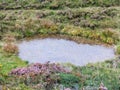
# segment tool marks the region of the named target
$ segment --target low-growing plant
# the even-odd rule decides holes
[[[30,65],[27,67],[14,69],[10,72],[10,76],[12,76],[16,78],[15,82],[16,81],[19,81],[18,84],[20,83],[24,83],[26,85],[33,85],[37,87],[38,84],[45,87],[46,90],[49,90],[47,89],[51,90],[53,88],[54,84],[58,83],[59,78],[58,74],[61,73],[70,73],[69,70],[65,69],[65,68],[58,64],[52,63],[50,65],[49,61],[48,63],[42,64],[38,63]]]
[[[2,86],[5,82],[5,78],[3,74],[1,72],[0,75],[0,83]],[[1,71],[1,67],[0,69]]]
[[[8,53],[17,54],[18,53],[18,49],[17,45],[9,43],[5,44],[4,43],[3,50],[3,51]]]
[[[16,40],[15,40],[14,36],[8,35],[7,36],[6,35],[4,39],[3,37],[4,42],[3,47],[2,47],[4,52],[6,52],[10,54],[17,54],[18,52],[18,48],[16,44],[15,43]]]
[[[59,77],[60,75],[60,83],[66,87],[74,87],[74,85],[80,83],[80,77],[76,76],[73,74],[60,73]]]
[[[62,33],[74,36],[78,36],[88,38],[94,40],[98,40],[104,43],[111,44],[109,45],[114,44],[119,41],[118,33],[117,35],[116,32],[108,30],[103,30],[99,31],[101,30],[97,30],[93,31],[95,30],[86,29],[86,30],[83,28],[76,27],[72,26],[68,26],[64,27],[61,31],[61,33]]]
[[[116,50],[116,54],[120,55],[120,45],[117,45],[116,48],[115,52]]]

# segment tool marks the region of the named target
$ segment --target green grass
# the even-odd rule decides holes
[[[72,35],[77,36],[88,38],[90,37],[85,35],[84,34],[87,32],[91,34],[91,32],[98,32],[100,35],[101,39],[96,39],[99,40],[101,42],[111,44],[115,44],[117,40],[118,42],[119,37],[120,36],[115,34],[120,30],[119,26],[120,10],[120,8],[118,7],[111,7],[107,8],[97,7],[93,7],[91,8],[87,7],[85,8],[73,9],[55,10],[6,10],[0,11],[0,19],[1,17],[0,24],[0,37],[5,37],[3,36],[7,33],[5,32],[14,34],[17,38],[23,38],[37,35],[42,34],[62,34],[71,35],[71,31],[75,31],[76,34],[72,34]],[[112,36],[108,36],[108,38],[104,37],[105,36],[100,33],[105,32],[109,31],[108,30],[113,32],[114,32],[114,35]],[[81,29],[85,32],[81,33],[82,35],[77,35],[80,34],[77,28]],[[70,28],[70,31],[68,27],[72,27],[73,25],[73,28]],[[115,40],[114,36],[118,37]],[[69,30],[64,30],[64,29],[68,29]],[[94,35],[91,37],[94,38]],[[76,29],[76,30],[74,29],[75,27]],[[63,32],[64,31],[66,32]]]
[[[23,61],[22,61],[16,56],[6,56],[0,55],[0,64],[2,65],[0,73],[1,72],[3,74],[7,75],[11,69],[18,67],[21,67],[27,65],[27,63]]]
[[[27,65],[28,63],[26,61],[22,61],[19,57],[18,59],[18,56],[14,55],[10,54],[12,55],[8,55],[7,53],[3,53],[2,49],[1,48],[0,46],[0,85],[5,88],[5,90],[7,89],[7,86],[5,84],[9,82],[10,84],[11,80],[9,78],[9,74],[11,70],[17,68],[18,67],[22,67]],[[24,90],[29,90],[24,88],[27,88],[27,86],[21,85],[16,86],[18,87],[15,86],[16,89],[15,90],[18,88]],[[14,87],[13,85],[12,89]]]
[[[85,77],[84,85],[86,86],[97,87],[95,86],[99,87],[99,85],[102,81],[108,89],[109,90],[119,90],[119,86],[120,82],[119,78],[120,68],[120,63],[118,62],[116,62],[117,66],[116,68],[114,65],[114,60],[112,61],[107,61],[102,63],[94,64],[90,64],[84,67],[81,67],[80,70],[83,75],[85,75],[86,79]]]
[[[9,72],[13,69],[17,67],[22,67],[27,65],[27,62],[26,61],[22,61],[19,57],[18,59],[18,56],[14,55],[10,55],[3,53],[2,49],[1,48],[0,46],[0,66],[1,64],[0,70],[0,74],[4,76],[7,76]]]

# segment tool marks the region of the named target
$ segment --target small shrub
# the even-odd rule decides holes
[[[3,75],[0,73],[0,84],[4,84],[5,83],[5,79]]]
[[[11,43],[16,41],[14,36],[9,34],[6,34],[4,38],[2,39],[7,43]]]
[[[111,45],[117,43],[119,40],[118,34],[116,32],[109,30],[101,30],[103,31],[98,30],[94,30],[81,28],[76,27],[72,26],[67,26],[65,27],[61,30],[62,35],[63,34],[66,34],[74,36],[78,36],[88,38],[92,40],[99,40],[101,42],[106,43]]]
[[[120,54],[120,46],[119,44],[116,48],[116,54]]]
[[[4,51],[8,53],[11,53],[14,54],[12,53],[17,54],[18,53],[18,49],[17,45],[10,43],[8,43],[3,46],[3,51]]]
[[[44,19],[40,21],[41,27],[49,29],[56,29],[56,24],[53,22],[49,20]]]
[[[75,86],[75,84],[80,82],[80,78],[79,77],[72,74],[68,74],[62,73],[58,76],[60,76],[60,83],[64,85],[66,87],[73,87],[74,84]]]
[[[38,86],[43,86],[47,89],[45,90],[51,90],[52,87],[53,89],[54,84],[56,84],[59,79],[58,74],[61,73],[69,73],[69,71],[65,69],[65,68],[58,64],[52,63],[51,65],[48,61],[47,63],[43,64],[38,63],[29,65],[28,67],[14,69],[10,72],[10,76],[11,76],[15,77],[15,81],[17,81],[19,85],[19,83],[24,83],[26,85],[34,85],[37,89],[37,87],[41,88]]]
[[[2,66],[2,64],[0,64],[0,69]]]
[[[53,22],[49,20],[41,20],[40,22],[42,30],[41,28],[39,31],[40,33],[47,34],[51,34],[59,32],[58,31],[58,26]]]
[[[5,14],[0,14],[0,20],[3,20],[5,18]]]
[[[50,5],[50,9],[58,9],[59,7],[59,6],[58,2],[55,2]]]
[[[3,51],[9,53],[13,54],[17,54],[18,52],[18,48],[16,44],[15,43],[16,40],[15,40],[14,36],[10,35],[8,35],[4,38],[3,39],[5,42],[3,46]]]

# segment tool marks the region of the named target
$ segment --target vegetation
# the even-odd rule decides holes
[[[16,76],[14,77],[16,80],[17,81],[19,80],[18,84],[21,83],[22,83],[29,86],[34,89],[39,89],[39,88],[47,90],[49,89],[50,90],[54,88],[55,87],[53,87],[55,83],[56,85],[59,79],[58,74],[61,73],[70,73],[69,71],[65,69],[61,66],[58,64],[54,64],[56,63],[51,64],[48,62],[44,64],[41,64],[39,63],[31,65],[25,68],[20,68],[12,70],[10,73],[11,76]]]
[[[33,0],[29,2],[29,0],[0,0],[0,9],[45,9],[43,8],[52,9],[57,9],[72,8],[85,7],[96,6],[107,7],[114,6],[118,6],[120,5],[120,1],[118,0],[96,0],[98,1],[94,0],[74,0],[76,1],[72,0]]]
[[[119,77],[120,70],[119,69],[119,64],[120,66],[119,60],[114,61],[115,60],[111,61],[107,61],[103,63],[99,63],[92,65],[94,64],[90,64],[86,66],[88,67],[81,67],[80,71],[81,70],[83,75],[88,75],[85,77],[85,81],[86,80],[84,84],[88,86],[95,87],[98,85],[99,85],[100,82],[102,82],[106,85],[104,86],[107,86],[108,90],[119,90],[119,86],[120,82]]]
[[[117,45],[116,50],[116,54],[120,54],[120,45]]]
[[[15,40],[14,36],[8,36],[10,35],[7,36],[3,39],[5,42],[3,46],[3,51],[7,53],[8,54],[17,54],[18,52],[18,48],[16,44],[15,46]]]
[[[76,84],[80,83],[80,77],[78,77],[78,76],[73,74],[69,74],[61,73],[60,76],[60,83],[64,85],[66,87],[75,87]]]
[[[41,34],[52,34],[69,35],[83,37],[91,39],[94,41],[94,40],[98,40],[99,42],[111,44],[116,44],[119,40],[119,35],[118,33],[120,28],[119,25],[120,10],[119,7],[111,7],[107,8],[97,7],[98,8],[90,7],[92,8],[85,7],[87,8],[74,9],[56,10],[11,10],[13,11],[9,10],[0,11],[0,19],[1,17],[0,24],[0,36],[1,38],[5,36],[6,32],[7,32],[15,36],[16,38],[21,39],[27,37],[29,37]]]
[[[41,35],[43,37],[50,36],[54,35],[54,37],[58,38],[66,38],[80,42],[85,42],[95,44],[111,45],[115,45],[116,49],[116,54],[119,55],[120,53],[120,44],[119,46],[120,38],[120,0],[30,0],[0,0],[0,89],[7,90],[47,90],[58,90],[61,88],[75,88],[80,90],[84,88],[86,90],[95,89],[95,90],[99,88],[100,83],[104,83],[108,90],[120,90],[120,62],[119,57],[112,60],[94,64],[89,64],[85,66],[81,67],[68,64],[62,64],[64,65],[51,63],[41,64],[40,63],[34,64],[30,64],[29,65],[27,61],[23,61],[17,56],[18,52],[18,48],[16,44],[16,41],[27,38]]]

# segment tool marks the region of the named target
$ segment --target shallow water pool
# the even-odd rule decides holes
[[[101,62],[115,57],[114,50],[113,48],[110,48],[98,45],[81,44],[77,44],[76,42],[62,39],[57,39],[48,38],[44,39],[36,39],[29,41],[22,41],[19,45],[18,43],[19,51],[19,56],[21,59],[29,61],[31,63],[44,63],[48,61],[52,62],[69,63],[70,63],[81,66],[85,65],[89,63]]]

